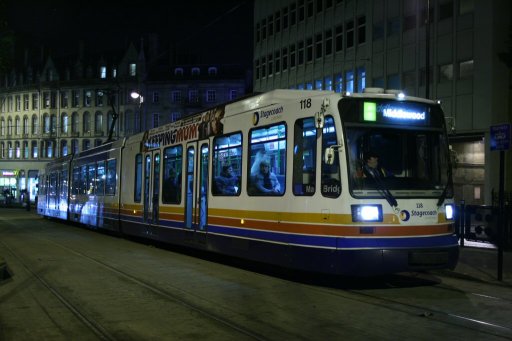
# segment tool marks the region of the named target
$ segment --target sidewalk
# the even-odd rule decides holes
[[[503,251],[502,281],[498,281],[498,250],[494,245],[487,243],[476,242],[465,240],[464,247],[460,247],[460,255],[458,265],[452,272],[459,276],[484,282],[512,286],[512,251]]]

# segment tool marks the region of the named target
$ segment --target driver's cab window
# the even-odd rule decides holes
[[[341,183],[340,179],[339,150],[335,147],[334,157],[334,161],[332,164],[328,164],[323,160],[321,168],[321,191],[323,196],[333,198],[339,197],[341,193]],[[325,123],[322,132],[322,150],[325,150],[330,147],[338,144],[337,141],[336,130],[332,116],[325,116]]]

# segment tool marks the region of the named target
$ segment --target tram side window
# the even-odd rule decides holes
[[[87,171],[87,167],[88,166],[84,165],[80,167],[80,171],[79,190],[79,194],[86,194],[87,192],[87,186],[88,182],[87,175],[88,175]]]
[[[315,180],[316,152],[316,130],[314,118],[308,118],[304,119],[296,120],[294,127],[293,174],[293,193],[298,196],[309,196],[315,194],[316,184]]]
[[[286,160],[286,124],[279,124],[251,130],[249,137],[249,166],[250,172],[248,184],[248,191],[249,195],[281,195],[285,192]]]
[[[88,179],[87,194],[95,194],[96,192],[96,186],[95,182],[96,176],[96,165],[94,164],[89,164],[88,166],[87,164],[88,170]]]
[[[183,146],[179,145],[177,146],[169,147],[164,149],[163,172],[164,174],[162,186],[162,202],[169,204],[181,204],[182,180],[183,150]]]
[[[105,189],[105,176],[106,178],[105,169],[105,161],[101,161],[97,163],[97,174],[96,187],[96,191],[97,195],[104,195]]]
[[[137,154],[135,158],[135,171],[134,180],[135,178],[134,185],[134,202],[140,202],[141,200],[142,184],[142,156],[141,154]]]
[[[340,168],[339,161],[340,163],[339,152],[334,152],[334,163],[331,165],[326,164],[324,159],[322,160],[321,183],[321,191],[323,196],[331,198],[338,198],[341,194],[341,185]],[[333,118],[330,116],[326,116],[324,127],[322,133],[322,151],[329,147],[337,144],[337,140],[336,131]]]
[[[48,195],[52,197],[53,197],[56,195],[57,185],[57,174],[55,173],[51,173],[49,177],[50,181],[49,182],[49,186]]]
[[[67,196],[68,180],[68,174],[66,170],[62,170],[60,174],[60,183],[59,188],[60,186],[60,191],[59,196],[60,194],[60,200],[65,201],[67,200]]]
[[[80,194],[80,169],[79,167],[75,167],[73,168],[72,179],[72,194],[76,195]]]
[[[214,195],[233,196],[239,195],[241,188],[240,189],[242,158],[242,133],[236,133],[229,135],[222,136],[214,138],[213,146],[214,152],[212,178],[212,192]]]
[[[105,195],[115,195],[116,191],[116,161],[115,159],[107,160],[106,181]]]

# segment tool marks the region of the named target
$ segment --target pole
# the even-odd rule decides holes
[[[430,96],[430,24],[430,0],[426,0],[426,20],[425,24],[426,50],[425,55],[426,53],[426,77],[425,79],[426,83],[425,96],[428,100]]]
[[[465,220],[466,216],[465,205],[465,200],[461,200],[460,208],[459,225],[460,247],[464,247],[465,235]]]
[[[498,236],[498,270],[497,277],[499,281],[502,281],[503,271],[503,251],[505,222],[504,215],[504,158],[505,154],[504,150],[500,150],[499,183],[499,213]]]

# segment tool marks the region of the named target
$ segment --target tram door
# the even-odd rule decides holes
[[[159,208],[160,171],[160,156],[159,152],[150,152],[145,154],[144,159],[144,205],[143,219],[145,223],[152,224],[158,224]]]
[[[205,231],[207,224],[207,207],[208,179],[209,147],[208,141],[200,142],[199,155],[196,154],[198,144],[194,143],[187,146],[186,173],[186,185],[187,191],[185,207],[186,212],[185,217],[185,227],[197,231]]]

